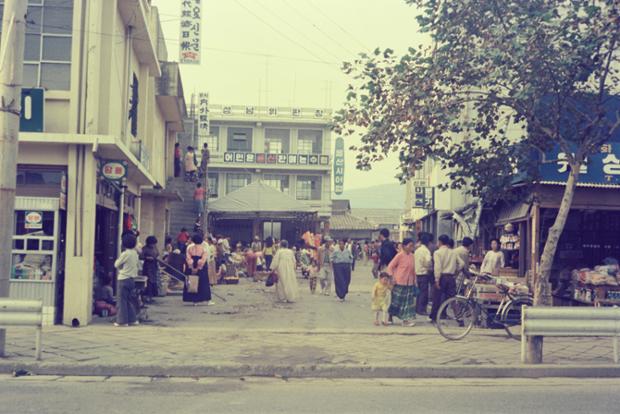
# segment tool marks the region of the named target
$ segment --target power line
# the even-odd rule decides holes
[[[288,36],[265,20],[243,4],[238,0],[234,0],[237,4],[260,21],[269,27],[274,31],[283,37],[296,45],[300,47],[318,60],[322,60],[322,59],[302,44],[292,39]]]
[[[297,28],[277,14],[271,9],[266,6],[259,0],[255,0],[255,1],[279,20],[289,27],[294,31],[301,35],[303,38],[310,42],[311,42],[317,46],[322,50],[336,59],[340,59],[341,58],[330,51],[322,45],[306,35]]]
[[[349,36],[354,41],[363,49],[367,51],[373,50],[368,47],[352,34],[336,21],[333,19],[311,0],[307,0],[308,5],[309,4],[316,10],[331,23],[338,28],[345,34]]]
[[[327,38],[333,42],[344,50],[352,56],[356,56],[358,54],[350,50],[336,39],[324,31],[317,25],[313,22],[309,20],[306,16],[295,7],[287,0],[283,0],[284,3],[297,14],[303,19],[307,21],[317,30]]]

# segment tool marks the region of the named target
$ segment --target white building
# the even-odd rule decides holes
[[[209,145],[211,157],[208,173],[210,204],[254,182],[260,181],[279,190],[305,207],[317,213],[316,218],[309,229],[315,232],[327,231],[331,211],[331,131],[329,127],[332,111],[320,109],[238,106],[209,106],[210,135],[204,139]],[[247,239],[255,235],[290,239],[298,235],[294,224],[277,216],[253,220],[248,216],[246,222],[228,223],[221,222],[220,226],[215,225],[214,231],[229,234],[234,238]]]
[[[185,107],[177,64],[168,63],[157,10],[146,0],[30,0],[25,49],[24,88],[43,88],[44,96],[40,108],[33,97],[34,115],[44,114],[43,124],[20,134],[13,260],[10,290],[11,297],[44,299],[45,323],[86,324],[91,320],[94,286],[102,275],[114,276],[113,262],[117,254],[119,233],[128,226],[138,227],[144,236],[154,234],[163,242],[167,219],[167,195],[165,188],[173,167],[173,147],[177,131],[181,130]],[[101,166],[108,161],[117,161],[126,166],[125,195],[121,196],[121,186],[103,178]]]

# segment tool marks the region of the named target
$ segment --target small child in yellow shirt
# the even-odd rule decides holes
[[[375,319],[374,323],[377,327],[381,322],[384,326],[388,324],[388,309],[391,303],[391,290],[392,286],[390,282],[390,275],[384,272],[380,274],[379,279],[372,288],[372,301],[371,308],[375,313]],[[382,320],[378,319],[382,313]]]

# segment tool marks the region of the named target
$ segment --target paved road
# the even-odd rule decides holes
[[[152,414],[169,413],[324,413],[461,413],[523,414],[530,413],[617,413],[620,405],[620,380],[591,379],[497,380],[295,380],[284,381],[275,379],[167,379],[104,377],[79,378],[73,377],[26,377],[18,378],[0,377],[0,413],[25,413],[68,414],[73,413],[106,414],[140,412]]]

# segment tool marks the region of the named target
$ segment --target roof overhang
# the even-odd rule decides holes
[[[161,71],[154,42],[151,33],[150,19],[146,7],[144,0],[126,0],[118,2],[118,9],[125,26],[132,27],[132,40],[135,53],[140,63],[148,65],[151,75],[157,77],[161,77]]]

